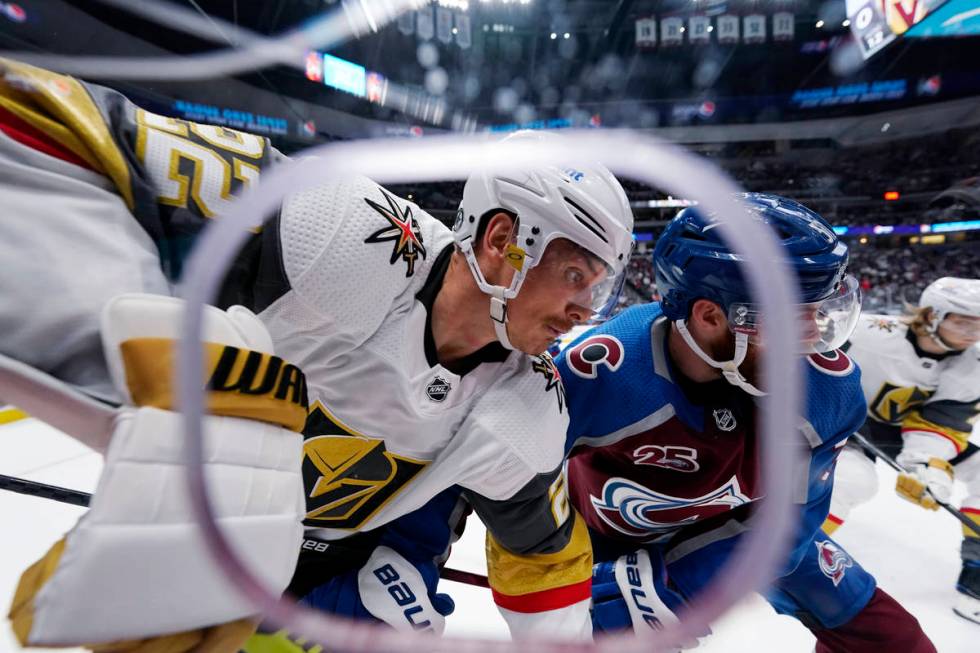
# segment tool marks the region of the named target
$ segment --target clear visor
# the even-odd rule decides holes
[[[800,335],[800,349],[801,353],[827,352],[840,348],[849,338],[857,323],[861,307],[861,295],[858,281],[852,276],[847,274],[833,295],[821,301],[798,305],[797,310],[798,327]],[[762,326],[763,318],[756,304],[744,303],[730,305],[728,316],[729,327],[733,332],[748,334],[750,343],[760,344],[762,340]]]
[[[582,307],[588,321],[593,322],[600,321],[608,317],[617,304],[626,276],[626,268],[625,263],[619,270],[615,269],[593,253],[565,238],[559,238],[549,244],[541,261],[534,266],[537,270],[536,274],[545,279],[570,302]]]
[[[948,313],[940,325],[940,335],[949,338],[955,338],[959,340],[976,342],[980,340],[980,317],[976,317],[952,313]]]

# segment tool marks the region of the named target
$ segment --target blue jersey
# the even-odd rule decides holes
[[[678,375],[666,352],[670,325],[657,303],[634,307],[576,340],[558,356],[557,365],[565,385],[571,423],[567,438],[569,496],[595,534],[627,544],[675,541],[685,532],[727,518],[731,510],[753,502],[763,495],[758,459],[757,414],[753,398],[723,380],[697,385]],[[802,511],[798,534],[786,571],[796,567],[827,514],[832,488],[834,462],[845,441],[863,422],[866,409],[857,366],[842,352],[810,355],[799,363],[805,367],[806,408],[799,431],[786,437],[788,442],[805,450],[806,469],[796,470],[794,496]]]

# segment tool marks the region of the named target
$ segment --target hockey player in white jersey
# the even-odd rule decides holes
[[[498,176],[476,173],[468,180],[453,230],[364,177],[341,177],[287,198],[276,216],[249,240],[231,268],[207,320],[209,473],[216,476],[216,510],[226,533],[269,583],[301,597],[349,571],[356,610],[319,606],[388,622],[397,628],[441,630],[446,605],[428,591],[436,560],[408,560],[384,545],[384,525],[457,485],[489,528],[488,546],[497,551],[490,579],[520,575],[521,610],[501,609],[514,633],[576,637],[589,633],[591,550],[581,517],[562,509],[562,456],[567,417],[561,383],[545,348],[556,336],[614,305],[632,244],[632,218],[624,191],[605,167],[585,161]],[[135,640],[118,651],[234,650],[253,627],[248,604],[234,596],[198,541],[183,493],[170,361],[181,305],[171,295],[185,254],[208,219],[220,215],[233,193],[282,157],[264,138],[161,116],[140,109],[112,90],[0,58],[0,194],[5,212],[0,234],[8,246],[0,282],[0,352],[52,377],[49,394],[56,399],[74,390],[122,408],[114,431],[87,441],[106,453],[106,466],[89,511],[74,530],[23,576],[10,614],[22,644],[80,644]],[[418,580],[419,611],[406,617],[374,576],[355,573],[366,563],[389,565]],[[514,604],[510,585],[495,592],[501,606]]]
[[[954,478],[966,484],[968,492],[960,511],[980,525],[980,448],[968,440],[980,410],[980,279],[942,278],[929,285],[923,292],[917,308],[904,318],[880,315],[863,315],[849,342],[847,352],[861,367],[863,388],[868,404],[868,418],[861,432],[886,453],[896,458],[908,471],[898,476],[895,492],[912,502],[934,511],[938,508],[933,496],[945,502],[950,499]],[[829,534],[841,526],[854,507],[871,499],[878,490],[874,462],[854,445],[847,446],[838,462],[830,514],[823,527]],[[980,625],[980,537],[964,526],[964,539],[961,547],[962,569],[956,585],[958,592],[954,612]]]

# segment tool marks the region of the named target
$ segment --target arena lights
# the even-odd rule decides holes
[[[837,234],[843,236],[870,236],[928,234],[941,234],[964,231],[980,230],[980,220],[969,220],[930,224],[871,225],[834,226],[833,231]]]
[[[436,0],[436,2],[439,6],[460,11],[468,11],[469,7],[469,0]]]
[[[886,191],[883,196],[885,201],[896,201],[900,199],[900,193],[897,191]]]

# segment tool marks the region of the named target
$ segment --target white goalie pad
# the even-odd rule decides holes
[[[65,548],[54,573],[35,596],[29,643],[35,645],[64,645],[115,641],[189,630],[239,619],[254,614],[254,607],[247,603],[215,564],[193,520],[185,483],[181,415],[167,410],[147,407],[122,410],[106,453],[105,467],[88,511],[67,536]],[[205,474],[216,519],[237,554],[268,587],[282,591],[291,579],[302,539],[304,506],[301,471],[302,435],[274,424],[225,416],[206,416],[204,424]],[[130,337],[164,337],[178,333],[181,301],[168,298],[130,296],[110,305],[105,335],[108,351],[116,352],[119,343]],[[207,340],[270,352],[270,337],[256,317],[244,309],[232,316],[216,309],[208,314]],[[110,366],[121,375],[118,355]]]

